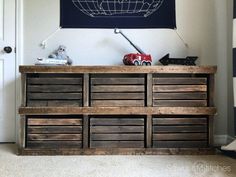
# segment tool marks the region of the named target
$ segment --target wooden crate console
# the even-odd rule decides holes
[[[211,154],[213,150],[213,123],[216,112],[214,105],[214,75],[216,71],[216,66],[118,66],[20,66],[20,71],[22,75],[22,104],[18,111],[20,115],[19,150],[19,155],[89,155],[98,154],[102,155],[115,154]]]

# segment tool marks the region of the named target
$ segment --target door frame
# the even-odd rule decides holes
[[[15,37],[16,41],[15,43],[16,51],[15,49],[16,54],[15,61],[16,62],[15,67],[15,86],[16,84],[15,92],[16,96],[15,101],[15,109],[16,107],[15,113],[16,111],[15,120],[15,126],[16,124],[15,131],[15,141],[17,144],[19,139],[18,136],[19,129],[20,123],[20,117],[18,113],[18,109],[21,104],[21,80],[19,70],[19,66],[23,64],[23,50],[24,46],[23,38],[24,40],[23,27],[23,22],[24,24],[23,15],[23,10],[24,0],[15,0],[15,18],[16,24]]]

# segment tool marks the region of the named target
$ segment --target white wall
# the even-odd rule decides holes
[[[187,55],[199,55],[199,63],[203,65],[218,65],[218,72],[216,78],[216,105],[218,108],[218,115],[215,122],[216,134],[227,134],[228,128],[228,120],[232,120],[228,118],[230,110],[229,107],[233,106],[232,102],[228,102],[228,98],[231,90],[226,87],[231,84],[227,81],[231,73],[226,73],[232,59],[230,55],[229,26],[229,15],[228,11],[230,7],[227,0],[176,0],[177,4],[177,25],[178,31],[183,38],[188,43],[189,49],[184,45],[174,30],[162,29],[150,29],[124,30],[127,35],[146,52],[152,54],[155,65],[158,59],[167,53],[171,53],[172,57],[184,57]],[[67,46],[69,56],[74,60],[74,64],[79,65],[113,65],[122,64],[122,58],[125,53],[136,52],[122,37],[114,34],[112,29],[62,29],[49,40],[47,48],[43,50],[40,46],[40,42],[46,38],[59,27],[59,0],[24,0],[24,64],[34,64],[36,57],[47,57],[50,52],[55,49],[58,45],[63,44]]]

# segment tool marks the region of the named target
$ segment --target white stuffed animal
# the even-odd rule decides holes
[[[68,55],[67,55],[66,51],[66,47],[64,45],[60,45],[57,50],[55,50],[51,55],[50,53],[49,58],[52,58],[60,60],[67,60],[67,64],[70,65],[72,64],[72,61]]]

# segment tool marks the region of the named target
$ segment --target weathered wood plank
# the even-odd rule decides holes
[[[32,134],[61,134],[59,133],[64,134],[78,134],[82,133],[82,126],[28,126],[27,129],[27,133]]]
[[[27,146],[28,148],[41,149],[48,149],[48,148],[52,149],[55,148],[53,149],[66,148],[82,148],[82,141],[29,141],[27,142]]]
[[[20,66],[18,70],[22,73],[95,73],[131,73],[162,73],[186,73],[199,74],[203,74],[216,73],[217,67],[215,66],[145,66],[94,66]]]
[[[90,133],[143,133],[144,131],[144,126],[90,126]]]
[[[154,85],[153,88],[153,92],[206,92],[207,90],[207,86],[205,85]]]
[[[209,147],[214,147],[214,123],[213,125],[214,121],[213,123],[214,117],[213,116],[209,116],[208,119],[208,143]]]
[[[111,125],[109,126],[120,125],[130,126],[134,125],[132,126],[140,125],[140,126],[144,125],[144,118],[92,118],[91,116],[90,120],[90,124],[91,126],[95,125],[99,126],[98,125],[102,126],[100,125],[106,126]]]
[[[207,126],[205,125],[188,125],[182,126],[178,124],[170,126],[153,126],[153,133],[189,133],[193,132],[194,133],[207,132]]]
[[[153,140],[160,141],[167,140],[165,141],[170,140],[207,140],[207,133],[163,133],[161,134],[153,134]]]
[[[162,78],[153,78],[153,81],[154,85],[206,85],[207,83],[207,78],[193,77],[166,77]]]
[[[91,141],[123,141],[121,140],[126,141],[143,141],[144,139],[144,134],[135,134],[131,133],[133,134],[91,134],[90,139],[91,137]]]
[[[153,97],[154,101],[155,99],[160,100],[206,100],[207,98],[207,92],[193,92],[191,93],[153,93]]]
[[[83,149],[85,149],[89,147],[89,136],[90,138],[89,129],[89,116],[88,115],[84,115],[83,118]]]
[[[27,74],[21,74],[21,106],[27,106],[27,93],[26,92],[27,88],[27,84],[26,80],[27,78]]]
[[[82,139],[82,134],[28,134],[27,139],[29,141],[55,141],[59,140],[58,141],[62,140],[73,141],[81,141]]]
[[[52,119],[46,118],[48,119],[44,118],[28,118],[28,125],[65,125],[63,126],[68,125],[82,125],[82,119],[58,119],[54,118]]]
[[[91,102],[91,106],[94,107],[101,107],[105,106],[103,107],[107,106],[109,107],[112,106],[136,106],[136,107],[140,106],[144,106],[145,104],[144,100],[92,100]]]
[[[19,114],[24,115],[79,115],[83,114],[94,115],[143,115],[147,114],[162,115],[215,115],[216,113],[216,108],[214,107],[126,107],[123,106],[119,107],[20,107],[19,110]]]
[[[97,86],[91,86],[91,91],[94,92],[117,92],[115,93],[122,92],[144,92],[145,90],[145,89],[144,85],[130,85],[132,86],[127,85],[123,86],[124,85],[108,85],[104,86],[101,85]]]
[[[212,155],[216,154],[214,148],[208,148],[210,147],[204,148],[198,148],[194,147],[196,148],[89,148],[85,149],[71,148],[52,148],[48,149],[28,148],[24,148],[26,149],[19,148],[18,151],[18,155],[26,155],[24,156],[31,155]]]
[[[28,94],[30,92],[47,93],[69,93],[78,92],[82,92],[82,86],[78,85],[77,86],[73,85],[28,85],[27,90]]]
[[[215,91],[215,76],[212,74],[210,74],[208,78],[208,102],[209,106],[214,106]]]
[[[19,131],[19,147],[21,148],[25,148],[26,146],[26,120],[25,116],[20,116],[20,119],[19,124],[20,122]]]
[[[27,106],[30,107],[47,107],[48,105],[48,101],[46,100],[47,101],[43,100],[45,101],[37,100],[32,100],[28,99],[27,102]]]
[[[28,94],[28,99],[33,100],[75,100],[82,99],[82,93],[28,93],[27,96]]]
[[[93,148],[143,148],[144,146],[144,141],[91,141],[90,143],[90,147]]]
[[[207,123],[207,119],[205,118],[154,118],[153,121],[153,125],[185,125],[189,124],[192,125],[201,124],[206,125]]]
[[[78,100],[48,100],[47,102],[47,106],[52,107],[74,107],[78,106],[81,107],[82,105],[82,99]],[[39,100],[35,100],[33,101],[37,101]],[[31,102],[33,102],[32,100]]]
[[[204,148],[208,147],[207,142],[208,141],[153,141],[153,147],[156,148]]]
[[[43,100],[45,101],[39,100],[28,100],[28,104],[26,104],[30,107],[47,107],[45,106],[54,107],[81,107],[82,105],[82,100]]]
[[[88,107],[89,106],[90,98],[89,99],[90,93],[90,87],[89,78],[89,74],[84,74],[83,79],[83,105],[84,107]]]
[[[139,78],[133,78],[135,77],[130,78],[126,77],[122,78],[110,78],[106,77],[108,78],[91,78],[91,84],[94,85],[144,85],[145,83],[145,79],[141,77]]]
[[[37,77],[29,77],[27,80],[28,84],[39,84],[56,85],[82,85],[82,78],[79,78],[79,76],[75,78],[70,78],[60,77],[62,78],[55,77],[51,77],[47,78],[43,77],[35,78]]]
[[[145,98],[145,93],[91,93],[91,99],[94,100],[144,100]]]
[[[146,128],[145,126],[146,132],[145,131],[146,137],[146,146],[147,148],[151,148],[152,146],[152,140],[153,130],[152,119],[152,115],[147,115],[146,120]]]
[[[153,104],[154,106],[165,107],[179,107],[177,106],[184,107],[203,107],[207,106],[207,100],[153,100]]]
[[[146,89],[147,90],[146,93],[146,103],[148,107],[152,107],[153,105],[153,78],[152,74],[147,74],[147,78]]]

